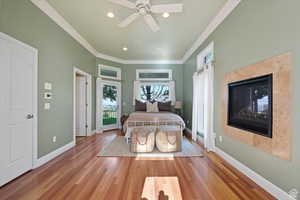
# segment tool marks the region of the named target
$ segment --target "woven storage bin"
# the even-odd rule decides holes
[[[155,129],[151,128],[134,128],[132,131],[131,151],[131,152],[140,153],[148,153],[153,151],[155,146]]]
[[[161,129],[157,131],[156,136],[156,146],[160,152],[176,152],[181,151],[182,148],[181,147],[182,134],[181,130],[163,130]]]

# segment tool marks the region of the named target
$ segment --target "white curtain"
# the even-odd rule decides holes
[[[135,100],[137,100],[135,99],[140,100],[139,90],[140,88],[140,83],[141,85],[140,81],[134,81],[133,92],[133,105],[135,105]]]
[[[172,103],[170,104],[175,105],[176,99],[175,85],[175,81],[171,81],[169,82],[170,94],[170,99]]]
[[[199,105],[198,101],[200,97],[201,93],[200,95],[201,92],[199,87],[201,83],[200,78],[200,74],[199,76],[198,72],[195,72],[193,76],[193,108],[192,125],[192,138],[195,142],[197,139],[197,134],[199,127]]]
[[[213,94],[214,90],[214,84],[213,86],[214,78],[214,68],[212,63],[211,63],[207,65],[206,64],[204,71],[204,86],[205,84],[204,91],[204,141],[204,145],[208,152],[209,151],[214,151],[215,143],[215,135],[213,130],[213,126],[214,98]]]
[[[214,71],[212,63],[204,66],[202,71],[198,72],[193,75],[193,111],[192,132],[192,136],[193,140],[197,141],[197,134],[198,132],[204,135],[204,145],[207,151],[214,151],[215,142],[215,138],[213,130],[213,107],[214,103],[213,90],[213,83]]]

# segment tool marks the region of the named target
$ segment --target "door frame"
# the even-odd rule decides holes
[[[33,113],[34,117],[32,120],[33,125],[32,142],[32,167],[31,167],[33,170],[38,163],[38,51],[37,49],[14,38],[2,32],[0,32],[0,38],[5,40],[19,45],[33,52],[34,56],[33,76],[33,106],[32,115]]]
[[[87,89],[87,108],[87,114],[86,118],[88,127],[87,130],[87,136],[91,136],[93,134],[92,131],[92,78],[91,74],[88,73],[83,71],[76,67],[73,67],[73,142],[76,142],[76,92],[76,74],[79,74],[86,77],[87,83],[88,84]]]
[[[118,101],[119,106],[118,113],[117,124],[117,128],[119,129],[121,128],[120,119],[122,112],[122,106],[121,102],[122,94],[122,87],[121,82],[109,80],[104,80],[101,78],[97,78],[96,83],[97,94],[96,97],[96,128],[97,132],[102,133],[103,133],[104,130],[103,125],[102,114],[101,116],[102,110],[102,104],[100,100],[98,99],[102,99],[103,93],[102,95],[101,89],[101,85],[104,83],[115,85],[119,88]]]

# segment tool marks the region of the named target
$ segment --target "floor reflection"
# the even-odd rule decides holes
[[[182,198],[178,177],[146,177],[143,190],[142,196],[142,200],[182,200]]]
[[[135,159],[136,160],[174,160],[174,155],[169,153],[151,154],[153,153],[138,153]]]

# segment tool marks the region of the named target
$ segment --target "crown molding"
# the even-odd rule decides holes
[[[99,53],[95,56],[98,58],[99,58],[112,61],[117,63],[124,64],[183,64],[183,61],[181,60],[126,60],[110,56],[103,54]]]
[[[227,2],[219,12],[213,19],[209,24],[206,29],[202,32],[198,38],[192,46],[185,54],[182,59],[183,63],[185,63],[188,59],[205,41],[216,29],[224,20],[226,17],[230,15],[230,14],[237,6],[241,1],[242,0],[228,0]]]
[[[205,30],[199,37],[192,46],[185,54],[183,58],[179,60],[127,60],[100,53],[84,38],[55,10],[46,0],[31,0],[31,2],[41,10],[72,37],[77,41],[92,54],[96,57],[118,63],[123,64],[182,64],[186,62],[188,58],[192,55],[209,36],[223,21],[233,10],[242,0],[229,0],[216,16],[211,22]]]
[[[126,60],[111,56],[97,52],[97,54],[95,55],[97,58],[101,58],[102,59],[107,60],[118,63],[122,64],[126,64]]]
[[[41,10],[49,17],[58,25],[70,35],[84,47],[91,53],[95,56],[98,54],[97,50],[90,45],[87,40],[86,40],[69,24],[53,7],[45,0],[31,0],[31,2],[35,5]]]
[[[47,1],[48,0],[31,0],[32,3],[36,6],[55,22],[58,25],[77,41],[92,54],[96,57],[99,58],[111,61],[122,64],[182,64],[182,60],[127,60],[115,57],[100,53],[84,38],[65,20]]]
[[[183,64],[183,61],[181,60],[126,60],[124,64]]]

